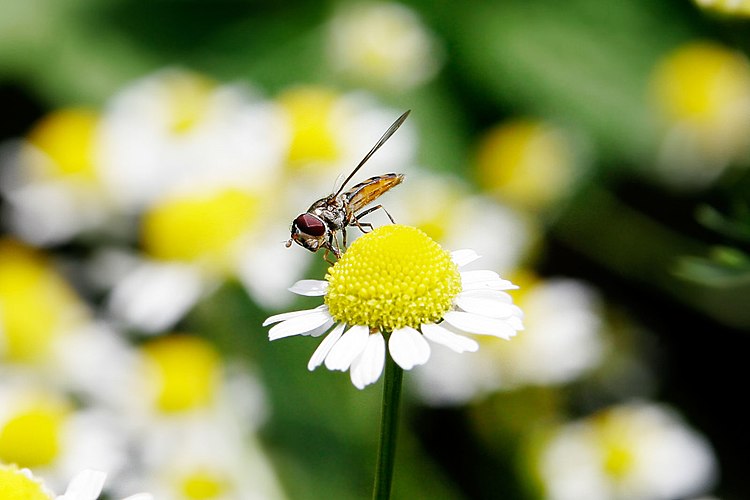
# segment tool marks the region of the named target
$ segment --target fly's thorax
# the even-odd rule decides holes
[[[342,229],[348,224],[350,217],[345,200],[340,195],[335,197],[331,196],[320,200],[314,203],[307,212],[313,214],[323,220],[331,231],[337,231]]]

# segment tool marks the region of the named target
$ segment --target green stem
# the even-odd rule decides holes
[[[390,355],[386,355],[386,359],[382,406],[380,439],[373,492],[373,500],[388,500],[390,496],[393,475],[398,423],[398,417],[403,374],[403,370],[393,361]]]

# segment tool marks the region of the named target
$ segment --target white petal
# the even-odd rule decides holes
[[[424,337],[431,341],[442,345],[458,353],[469,352],[476,352],[480,345],[473,339],[459,335],[437,324],[422,324],[421,329]]]
[[[463,296],[466,297],[486,299],[497,300],[504,303],[511,304],[513,301],[511,295],[506,292],[502,291],[487,289],[475,289],[473,290],[465,290],[459,293],[459,297]]]
[[[474,250],[470,249],[462,249],[451,252],[451,259],[459,268],[464,266],[480,258],[480,257]]]
[[[64,495],[58,496],[58,500],[96,500],[102,490],[106,477],[106,473],[99,471],[88,469],[76,475],[71,481]]]
[[[152,333],[162,331],[171,327],[198,301],[208,286],[197,269],[191,265],[143,262],[116,284],[108,299],[108,306],[114,315],[143,330]]]
[[[500,279],[498,274],[496,272],[488,270],[474,270],[470,271],[464,271],[460,273],[461,277],[463,283],[470,283],[486,281],[491,280]]]
[[[270,324],[290,319],[295,317],[304,315],[309,313],[313,311],[319,311],[317,310],[327,309],[327,307],[324,303],[323,305],[319,306],[314,309],[303,310],[297,311],[293,311],[274,315],[268,318],[263,322],[262,326],[266,326]]]
[[[430,358],[430,347],[428,343],[420,332],[410,327],[393,330],[389,339],[389,351],[394,361],[405,370],[411,370],[414,366],[424,364]]]
[[[523,330],[525,329],[523,325],[523,323],[521,317],[515,316],[505,319],[514,329],[518,331]]]
[[[480,290],[484,289],[497,290],[502,290],[517,289],[518,287],[509,281],[500,278],[498,274],[492,271],[486,270],[479,270],[475,271],[465,271],[460,273],[462,281],[462,290]]]
[[[465,295],[460,295],[456,297],[455,302],[462,310],[467,312],[486,316],[494,318],[506,318],[522,314],[520,308],[512,304],[506,303],[500,300],[496,300],[487,298],[478,298]]]
[[[321,296],[325,295],[328,289],[328,281],[322,280],[299,280],[288,290],[299,295],[306,296]]]
[[[354,386],[361,390],[366,386],[377,381],[382,373],[385,359],[385,341],[381,333],[378,333],[368,335],[367,344],[359,357],[354,360],[351,366],[350,377]]]
[[[269,339],[271,341],[290,336],[307,334],[312,331],[331,320],[331,317],[327,310],[311,310],[308,314],[294,317],[276,325],[269,330]]]
[[[334,322],[333,318],[329,318],[325,323],[311,331],[304,333],[303,335],[314,337],[318,337],[324,334],[329,331]]]
[[[505,339],[509,339],[516,335],[516,330],[507,321],[459,311],[450,311],[444,314],[444,320],[460,330],[470,333],[484,335],[490,335]]]
[[[154,498],[152,494],[148,493],[139,493],[127,497],[122,500],[154,500]]]
[[[311,371],[321,365],[333,346],[339,339],[341,337],[346,325],[344,323],[340,323],[326,336],[315,351],[310,359],[307,368]]]
[[[363,351],[367,344],[369,335],[369,329],[367,326],[357,325],[352,327],[334,344],[325,360],[325,366],[330,370],[335,370],[346,371],[350,367],[352,363]]]

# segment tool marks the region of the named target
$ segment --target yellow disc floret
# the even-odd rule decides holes
[[[364,235],[352,244],[337,263],[329,269],[326,278],[330,285],[324,300],[332,317],[337,321],[353,325],[364,325],[386,331],[406,327],[419,328],[421,324],[437,322],[450,308],[455,297],[461,290],[460,275],[449,254],[423,232],[413,227],[389,224]]]
[[[20,470],[14,465],[4,465],[0,462],[0,497],[4,500],[51,500],[53,496],[47,491],[42,483],[34,478],[26,471]]]

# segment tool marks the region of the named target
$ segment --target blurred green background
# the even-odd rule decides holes
[[[297,85],[314,85],[336,93],[361,92],[395,112],[411,108],[410,123],[419,139],[414,163],[438,175],[455,175],[467,184],[467,193],[485,195],[518,211],[538,229],[519,267],[544,279],[560,275],[587,283],[600,293],[613,351],[590,373],[561,385],[534,384],[494,391],[461,405],[437,406],[409,396],[404,402],[394,498],[550,498],[533,465],[540,428],[553,421],[575,420],[624,401],[652,399],[673,408],[712,445],[720,478],[701,492],[725,499],[750,498],[746,475],[749,413],[741,403],[750,341],[750,175],[750,72],[745,55],[750,48],[750,23],[741,5],[733,9],[718,2],[704,8],[686,0],[572,1],[530,0],[401,2],[430,43],[412,59],[388,61],[381,73],[343,66],[332,46],[331,23],[351,4],[344,2],[53,0],[3,0],[0,20],[0,138],[7,141],[26,137],[41,118],[56,110],[81,106],[102,110],[115,95],[136,80],[165,68],[184,68],[221,83],[247,83],[270,102]],[[191,332],[214,343],[222,353],[253,368],[266,392],[269,416],[257,434],[288,498],[368,498],[374,465],[381,384],[357,392],[343,374],[303,369],[316,343],[295,339],[269,343],[259,324],[271,313],[315,305],[303,299],[285,308],[261,305],[234,279],[226,279],[192,308],[171,330]],[[549,165],[559,161],[576,173],[559,176],[542,169],[517,185],[493,171],[494,162],[526,161],[494,144],[495,132],[518,119],[551,126],[565,137],[567,148],[539,153]],[[57,263],[85,263],[103,245],[139,250],[141,242],[93,233],[35,246]],[[104,296],[76,280],[76,265],[61,268],[94,310],[104,310]],[[295,213],[268,205],[268,215],[285,228]],[[318,258],[302,277],[323,278],[324,262]],[[135,328],[124,333],[136,347],[148,339]],[[501,246],[514,237],[490,232],[483,237]],[[0,231],[9,238],[20,238],[5,216]],[[383,30],[383,47],[404,34]],[[299,212],[324,192],[315,192],[299,202]],[[411,50],[408,45],[389,47],[396,55]],[[320,174],[330,185],[336,174],[329,170]],[[7,190],[1,207],[13,208]],[[285,252],[280,243],[262,252]],[[639,367],[631,372],[621,367],[629,362]]]

